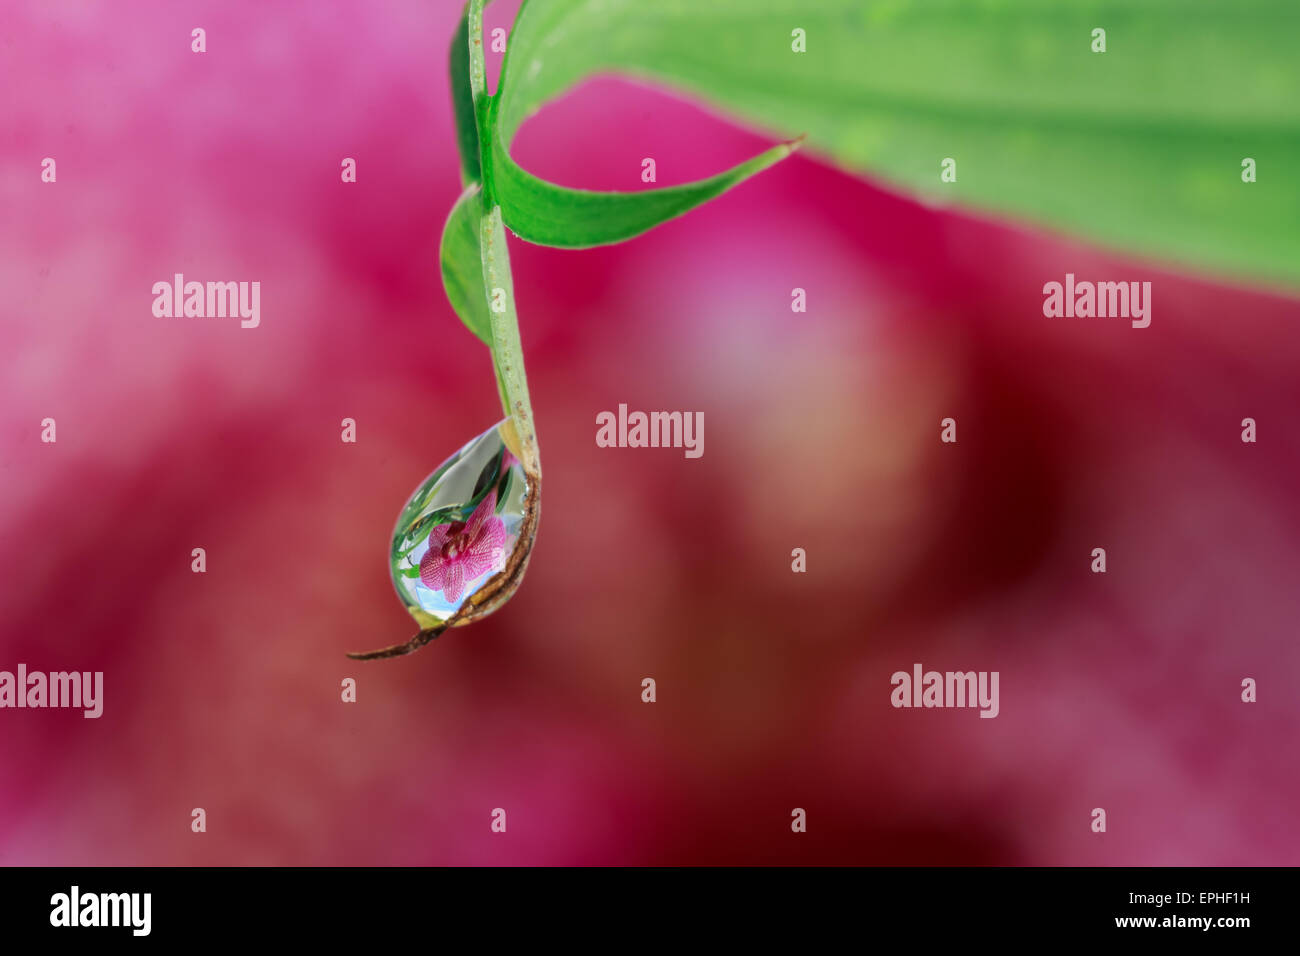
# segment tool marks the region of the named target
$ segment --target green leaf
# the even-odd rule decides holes
[[[531,88],[527,80],[506,79],[516,38],[513,33],[504,64],[498,91],[487,114],[485,137],[490,141],[490,165],[484,172],[485,194],[501,207],[503,222],[516,235],[528,241],[565,248],[585,248],[627,240],[707,202],[789,155],[798,147],[798,141],[784,143],[715,176],[684,185],[631,192],[590,191],[559,186],[536,177],[517,165],[508,153],[508,143],[518,125],[516,120],[503,129],[497,119],[501,103],[532,102],[550,86],[545,81]],[[555,24],[546,19],[522,37],[525,46],[546,39],[545,32]],[[516,22],[516,35],[525,12],[529,5],[525,3]],[[589,58],[579,57],[579,65]]]
[[[1295,52],[1300,26],[1300,3],[1285,0],[796,0],[525,0],[513,29],[493,113],[491,149],[505,221],[534,230],[542,210],[574,195],[539,192],[533,179],[500,159],[524,119],[593,73],[612,71],[659,83],[700,98],[779,136],[807,132],[810,147],[850,170],[866,172],[913,195],[1060,228],[1121,249],[1220,272],[1295,285],[1300,274],[1300,89]],[[939,167],[945,157],[956,160],[957,182],[941,183]],[[1257,161],[1258,182],[1241,181],[1244,158]],[[1106,53],[1092,52],[1094,27],[1106,30]],[[807,52],[792,51],[792,30],[805,30]]]
[[[565,248],[583,248],[624,241],[695,208],[789,155],[798,144],[781,144],[716,176],[684,185],[634,192],[597,192],[562,187],[533,176],[513,162],[496,139],[493,143],[493,164],[496,191],[505,223],[518,237],[536,243]]]
[[[465,185],[481,180],[481,174],[476,116],[470,83],[468,16],[470,8],[467,4],[451,44],[449,58],[450,81],[453,99],[453,109],[457,132],[457,140],[462,169],[462,180]]]
[[[491,349],[492,343],[488,301],[483,281],[479,241],[479,234],[482,206],[479,187],[471,184],[457,200],[445,224],[440,247],[440,257],[443,282],[449,301],[466,327]]]

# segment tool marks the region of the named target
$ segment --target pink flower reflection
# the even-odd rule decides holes
[[[461,597],[466,584],[486,571],[498,569],[503,562],[506,533],[504,522],[494,514],[497,496],[494,488],[483,500],[472,514],[468,522],[456,522],[437,526],[430,533],[428,550],[419,563],[420,579],[429,590],[443,591],[447,603],[455,604]]]

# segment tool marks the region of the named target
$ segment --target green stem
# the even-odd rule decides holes
[[[512,277],[500,207],[494,205],[481,219],[480,238],[484,281],[489,297],[493,360],[507,403],[505,411],[514,418],[520,443],[519,454],[526,473],[540,477],[540,462],[519,334]],[[499,311],[492,307],[497,290],[504,292],[504,307]]]
[[[486,88],[484,58],[482,44],[482,17],[485,0],[469,0],[468,21],[471,91],[476,110],[479,106],[480,102],[486,95]]]
[[[470,84],[478,132],[482,189],[482,208],[479,237],[484,286],[488,299],[492,343],[491,352],[505,413],[513,418],[520,443],[518,452],[526,473],[540,478],[540,460],[519,332],[512,276],[501,211],[495,197],[489,147],[492,124],[492,98],[487,95],[482,33],[482,12],[485,0],[470,0],[468,14],[468,33]],[[504,303],[497,294],[499,289],[503,293]]]

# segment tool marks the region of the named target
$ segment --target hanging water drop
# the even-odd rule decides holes
[[[388,565],[397,594],[422,630],[410,641],[375,651],[349,654],[354,660],[398,656],[415,651],[448,629],[486,616],[506,602],[521,582],[536,532],[539,509],[540,479],[526,472],[521,461],[520,443],[513,419],[509,417],[464,445],[416,488],[400,512],[392,537]]]

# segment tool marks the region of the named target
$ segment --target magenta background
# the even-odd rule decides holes
[[[393,519],[410,490],[447,455],[500,417],[487,351],[457,322],[440,289],[436,241],[459,186],[445,74],[458,2],[6,4],[0,14],[0,281],[4,347],[0,354],[0,668],[104,670],[105,713],[0,710],[0,863],[15,864],[813,863],[1300,864],[1296,748],[1300,306],[1294,301],[1218,286],[1027,229],[929,209],[799,155],[693,214],[619,247],[569,253],[511,242],[522,329],[546,472],[542,528],[525,585],[504,611],[405,660],[360,665],[342,654],[403,639],[413,630],[388,581],[384,555]],[[672,97],[616,80],[597,80],[524,127],[515,152],[526,167],[572,186],[638,189],[641,158],[656,157],[660,186],[717,171],[772,142]],[[1153,325],[1043,319],[1041,285],[1070,271],[1084,278],[1153,279]],[[1001,715],[891,709],[889,675],[918,661],[932,668],[1001,671]],[[594,414],[618,406],[704,411],[706,454],[594,447]],[[151,284],[179,270],[195,280],[261,280],[263,322],[153,318]],[[940,445],[938,421],[957,417],[960,443]],[[358,159],[359,183],[339,182],[341,157]],[[1259,420],[1259,444],[1238,440],[1243,416]],[[344,676],[359,679],[359,703],[339,703]],[[41,157],[57,158],[58,184],[39,182]],[[1259,680],[1259,703],[1239,702],[1242,677]],[[791,548],[808,549],[808,574],[790,573]],[[808,809],[808,834],[790,833],[791,808]],[[342,417],[359,421],[356,446],[339,442]],[[792,287],[808,289],[808,314],[790,313]],[[43,417],[58,419],[58,444],[38,441]],[[189,52],[191,27],[208,30],[208,53]],[[489,833],[492,808],[507,808],[508,834]],[[1109,574],[1088,572],[1096,546],[1108,549]],[[1108,809],[1109,833],[1089,832],[1095,806]],[[659,702],[640,702],[642,677],[657,678]],[[207,548],[208,574],[189,571],[194,546]],[[190,808],[202,806],[209,832],[190,833]],[[489,10],[489,27],[510,21],[509,3]]]

